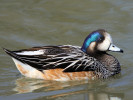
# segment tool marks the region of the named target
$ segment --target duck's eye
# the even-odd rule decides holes
[[[99,43],[100,42],[104,41],[104,37],[102,36],[98,38]]]
[[[98,41],[102,41],[101,37],[100,39],[99,37]]]

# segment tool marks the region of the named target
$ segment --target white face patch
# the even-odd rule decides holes
[[[40,55],[44,54],[44,50],[39,50],[35,51],[23,51],[15,54],[22,55]]]
[[[112,42],[112,39],[110,35],[108,34],[110,33],[105,32],[104,35],[105,38],[103,42],[99,44],[98,45],[97,49],[100,51],[107,51],[109,47]]]

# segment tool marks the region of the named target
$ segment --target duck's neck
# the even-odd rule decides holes
[[[87,52],[87,54],[97,59],[98,59],[102,57],[106,54],[108,53],[104,52],[94,50],[92,51]]]
[[[93,55],[93,57],[97,59],[99,61],[109,70],[115,74],[121,73],[120,72],[121,70],[119,61],[113,56],[105,52],[100,52]]]

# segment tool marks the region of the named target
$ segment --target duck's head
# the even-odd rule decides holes
[[[83,45],[81,49],[82,51],[88,54],[91,54],[99,52],[103,52],[110,51],[119,52],[123,53],[123,50],[119,48],[113,44],[112,39],[109,33],[107,33],[104,29],[100,29],[95,31],[94,31],[88,35],[84,41]]]

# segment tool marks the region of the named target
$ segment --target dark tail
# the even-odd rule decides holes
[[[9,55],[14,58],[17,58],[17,56],[14,52],[4,48],[2,49]]]
[[[26,63],[21,59],[22,58],[15,53],[13,52],[15,51],[11,51],[7,49],[3,48],[3,49],[7,54],[13,58],[14,58],[20,61],[21,62]]]

